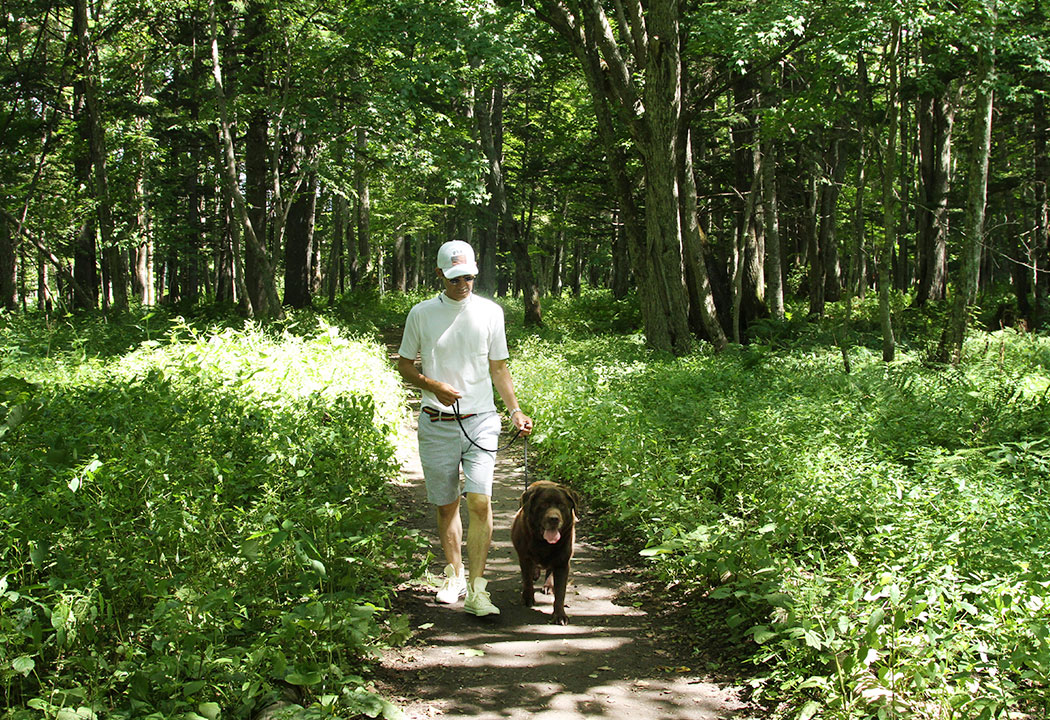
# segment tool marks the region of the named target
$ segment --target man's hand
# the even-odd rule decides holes
[[[446,383],[435,381],[431,379],[430,391],[435,395],[439,402],[448,407],[452,407],[456,401],[462,397],[461,393],[450,385]]]
[[[403,378],[412,385],[431,392],[444,406],[451,407],[463,395],[449,384],[428,378],[421,374],[415,364],[415,360],[399,356],[397,362],[397,368]]]
[[[518,409],[517,411],[512,413],[511,420],[515,427],[523,436],[527,436],[531,434],[533,427],[533,420]]]

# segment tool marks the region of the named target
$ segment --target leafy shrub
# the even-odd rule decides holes
[[[533,338],[519,345],[513,366],[522,402],[537,419],[537,454],[548,469],[596,499],[604,527],[643,549],[661,578],[691,600],[699,621],[711,623],[710,605],[717,602],[725,629],[762,669],[755,692],[776,717],[998,717],[1040,709],[1045,713],[1050,672],[1050,598],[1047,494],[1050,490],[1050,377],[1047,339],[1005,331],[970,341],[967,365],[955,370],[930,368],[910,355],[889,366],[862,345],[850,349],[853,373],[843,374],[839,348],[800,342],[774,354],[764,344],[678,359],[649,352],[636,337],[603,337],[555,343]]]
[[[392,445],[402,407],[400,386],[379,346],[350,339],[319,321],[307,337],[251,326],[203,332],[176,321],[169,331],[124,354],[90,361],[91,338],[72,350],[18,358],[8,343],[0,395],[7,417],[0,459],[4,479],[0,509],[0,684],[8,701],[5,717],[52,716],[60,711],[123,717],[163,715],[246,717],[278,696],[281,687],[295,685],[334,714],[356,715],[364,707],[394,712],[366,690],[361,667],[385,631],[383,609],[393,581],[416,563],[417,539],[400,531],[385,484],[397,471]]]

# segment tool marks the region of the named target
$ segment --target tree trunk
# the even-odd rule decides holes
[[[15,243],[11,227],[6,217],[0,215],[0,303],[6,310],[13,311],[17,309],[17,277]]]
[[[900,103],[898,92],[898,58],[901,30],[899,21],[895,20],[885,55],[885,61],[887,76],[887,104],[888,108],[886,142],[883,157],[882,187],[884,240],[881,255],[878,259],[878,284],[880,320],[882,332],[883,358],[884,362],[892,362],[895,357],[895,342],[890,303],[890,295],[892,287],[891,269],[892,257],[896,243],[898,217],[895,184],[897,177],[897,145]]]
[[[550,291],[553,297],[558,298],[562,295],[566,247],[567,223],[569,200],[569,194],[568,190],[562,190],[560,220],[556,231],[550,278]],[[617,227],[614,243],[614,249],[616,246],[616,242],[622,234]],[[614,259],[613,267],[615,276],[617,264]],[[615,278],[613,291],[615,297]]]
[[[296,308],[308,308],[312,301],[312,265],[316,204],[316,174],[312,172],[302,184],[291,205],[285,230],[285,289],[284,304]],[[302,134],[298,131],[296,144],[302,144]],[[296,156],[302,157],[302,148],[299,146]]]
[[[1048,190],[1050,186],[1050,149],[1047,141],[1050,130],[1046,108],[1045,96],[1037,91],[1033,98],[1034,144],[1034,192],[1035,217],[1033,245],[1033,255],[1035,259],[1035,280],[1036,314],[1041,316],[1045,308],[1046,299],[1050,292],[1050,200]],[[1045,89],[1045,74],[1039,80],[1039,90]]]
[[[679,184],[682,190],[680,208],[684,242],[685,276],[688,288],[690,305],[689,320],[692,329],[700,336],[707,339],[716,349],[721,350],[727,345],[727,339],[718,320],[714,297],[703,254],[704,238],[699,224],[697,204],[697,191],[693,166],[692,133],[684,128],[680,138],[681,143],[679,150],[682,156]]]
[[[493,89],[477,93],[475,104],[475,114],[481,146],[488,161],[488,182],[500,223],[500,234],[507,237],[515,262],[515,281],[523,292],[525,325],[542,325],[542,316],[539,287],[536,280],[526,240],[522,235],[520,225],[508,205],[502,156],[496,143],[503,130],[493,124],[496,119],[502,118],[502,94]]]
[[[592,95],[600,134],[607,151],[621,143],[611,121],[613,107],[630,128],[635,146],[641,154],[645,173],[646,215],[645,238],[630,236],[637,215],[632,186],[622,187],[627,178],[625,157],[621,147],[607,155],[623,218],[632,244],[632,262],[637,286],[643,289],[639,296],[647,341],[655,347],[683,355],[692,347],[684,273],[678,185],[679,161],[676,145],[682,117],[682,68],[679,50],[679,3],[675,0],[654,0],[629,30],[633,35],[633,51],[642,55],[627,62],[616,43],[611,24],[597,0],[584,0],[573,14],[566,5],[555,0],[534,0],[539,16],[565,38],[580,61]],[[644,73],[644,81],[636,81],[633,72]]]
[[[766,300],[771,314],[775,319],[782,320],[785,316],[781,247],[780,240],[776,176],[777,146],[771,131],[761,141],[761,165],[763,200],[763,218],[765,226],[765,256]],[[765,107],[772,107],[773,81],[771,68],[763,70],[764,103]]]
[[[920,111],[918,127],[919,141],[919,197],[917,211],[917,243],[918,283],[915,304],[920,307],[928,301],[939,301],[945,299],[947,287],[948,198],[951,166],[951,143],[955,108],[958,92],[947,85],[938,92],[925,93],[920,100]]]
[[[394,239],[394,252],[392,272],[392,283],[394,291],[404,293],[407,289],[407,264],[406,237],[403,232],[398,232]]]
[[[245,140],[245,189],[249,220],[260,243],[265,244],[265,239],[268,235],[269,157],[269,118],[264,106],[253,109],[248,119]],[[264,8],[258,0],[248,2],[244,36],[244,67],[242,80],[247,87],[261,94],[267,93],[265,71],[266,64],[263,46],[265,36],[268,31]],[[263,271],[264,259],[260,258],[256,243],[245,242],[244,253],[244,280],[251,308],[261,311],[266,307],[266,279]]]
[[[75,0],[73,7],[73,31],[76,39],[77,57],[79,71],[73,85],[73,114],[77,124],[78,144],[74,160],[75,176],[78,183],[90,193],[92,199],[101,207],[104,201],[98,195],[92,164],[97,152],[97,139],[98,107],[95,84],[96,74],[93,60],[94,54],[90,36],[87,0]],[[97,232],[97,210],[93,209],[85,214],[77,235],[74,251],[74,267],[73,272],[77,285],[87,293],[87,298],[82,299],[80,295],[74,295],[73,306],[82,309],[95,309],[98,303]]]
[[[993,88],[995,77],[994,49],[982,48],[979,52],[978,66],[975,78],[975,97],[972,136],[973,148],[969,167],[965,233],[960,255],[961,259],[957,294],[954,299],[950,330],[951,338],[951,359],[954,365],[960,361],[972,303],[975,297],[978,284],[986,205],[991,138],[993,103]]]
[[[807,178],[805,226],[807,242],[807,258],[809,263],[808,280],[809,314],[811,318],[823,317],[825,308],[825,276],[826,270],[824,264],[826,257],[820,246],[821,234],[820,223],[822,188],[822,172],[814,150],[810,150],[807,160],[808,171]],[[814,145],[818,144],[814,137]]]
[[[833,302],[841,299],[842,277],[837,235],[837,207],[842,185],[845,165],[841,160],[842,137],[836,128],[828,150],[824,154],[824,179],[820,194],[819,243],[824,271],[824,300]]]
[[[255,229],[251,220],[245,198],[240,189],[239,176],[228,114],[219,53],[215,0],[209,0],[209,7],[211,26],[211,44],[212,66],[216,98],[219,114],[219,129],[222,152],[222,168],[227,187],[233,198],[238,217],[243,227],[247,243],[254,249],[257,259],[259,273],[263,280],[263,292],[258,305],[253,303],[252,308],[255,315],[262,317],[270,316],[279,317],[283,316],[272,268],[267,251]]]
[[[354,178],[356,194],[355,221],[357,244],[357,271],[354,283],[367,283],[373,271],[372,264],[372,252],[370,228],[371,209],[367,158],[368,148],[368,130],[363,127],[358,127],[356,135],[354,170]]]
[[[329,306],[334,304],[336,295],[342,286],[344,271],[344,238],[346,233],[348,212],[348,203],[343,193],[339,192],[334,195],[332,203],[332,240],[330,248],[326,287]]]
[[[649,39],[645,86],[642,90],[647,121],[638,131],[646,178],[646,241],[645,274],[637,278],[649,292],[640,293],[647,340],[655,347],[681,356],[692,349],[692,337],[688,323],[688,299],[685,287],[678,182],[679,157],[676,151],[682,111],[682,70],[679,49],[678,3],[674,0],[652,0],[646,17]]]

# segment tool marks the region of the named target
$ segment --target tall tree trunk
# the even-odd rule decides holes
[[[983,240],[988,180],[988,169],[991,150],[991,139],[993,104],[993,87],[995,79],[995,57],[993,47],[979,49],[978,67],[975,79],[975,94],[972,136],[973,147],[969,167],[965,233],[960,255],[961,259],[957,293],[954,299],[950,330],[951,338],[951,361],[956,364],[960,361],[972,303],[975,297],[980,273],[981,248]],[[987,8],[992,15],[994,24],[994,10]]]
[[[939,301],[945,299],[947,287],[948,198],[951,166],[951,143],[955,109],[959,85],[955,89],[949,84],[937,91],[925,93],[920,99],[920,110],[918,126],[919,142],[919,195],[917,213],[917,240],[918,284],[915,303],[919,307],[930,301]]]
[[[693,164],[692,132],[684,127],[680,137],[681,168],[679,183],[681,189],[680,218],[684,239],[684,252],[685,272],[690,304],[689,319],[692,330],[705,338],[718,350],[724,349],[728,341],[719,322],[712,289],[703,253],[704,237],[699,224],[696,185]]]
[[[73,8],[73,31],[76,39],[77,57],[79,71],[73,85],[73,112],[78,132],[78,143],[74,161],[75,176],[81,187],[88,188],[92,199],[100,206],[105,202],[98,196],[92,164],[96,154],[96,125],[99,121],[95,82],[94,52],[90,35],[87,0],[75,0]],[[98,303],[97,232],[98,212],[94,209],[87,212],[79,228],[75,242],[73,274],[77,285],[88,295],[84,299],[78,294],[74,296],[73,306],[82,309],[95,309]]]
[[[17,309],[17,277],[15,243],[11,227],[6,217],[0,215],[0,303],[6,310],[13,311]]]
[[[338,191],[333,197],[332,206],[332,222],[333,228],[326,283],[327,296],[329,305],[334,305],[336,294],[341,289],[344,272],[344,241],[347,227],[348,205],[345,195]]]
[[[743,119],[732,127],[734,149],[735,183],[737,198],[735,235],[739,242],[739,294],[734,296],[734,333],[742,333],[753,319],[766,315],[764,265],[765,260],[764,229],[761,219],[761,205],[758,201],[761,191],[761,169],[756,117],[760,98],[756,84],[749,78],[738,78],[734,84],[734,97],[737,115]]]
[[[678,170],[681,159],[676,151],[682,116],[682,69],[679,51],[679,21],[677,0],[652,0],[646,17],[649,39],[645,86],[642,90],[647,121],[638,133],[646,176],[646,274],[639,279],[650,292],[640,293],[647,339],[655,347],[681,355],[690,352],[693,343],[688,321],[688,298],[685,285],[678,185]]]
[[[763,198],[763,218],[765,226],[765,257],[766,299],[771,314],[775,319],[782,320],[785,316],[782,264],[776,177],[777,147],[772,131],[761,140],[761,167]],[[763,72],[763,104],[767,107],[773,107],[772,98],[774,89],[772,71],[768,66]]]
[[[863,123],[859,128],[857,178],[853,222],[854,229],[853,246],[850,259],[850,292],[862,299],[866,298],[869,285],[867,261],[867,252],[865,244],[867,222],[865,211],[866,189],[867,185],[866,178],[870,145],[874,136],[870,127]],[[867,60],[863,51],[858,51],[857,56],[858,96],[860,105],[866,112],[869,117],[873,116],[871,90],[867,67]]]
[[[1033,236],[1033,255],[1035,259],[1035,281],[1036,312],[1040,317],[1045,309],[1046,300],[1050,292],[1050,192],[1050,148],[1047,141],[1050,133],[1050,125],[1046,111],[1045,95],[1038,91],[1034,96],[1033,113],[1034,129],[1033,142],[1034,158],[1035,220]],[[1040,76],[1038,89],[1045,92],[1046,86],[1045,75]]]
[[[285,289],[284,304],[296,308],[305,308],[311,306],[312,296],[312,266],[316,203],[316,173],[310,172],[293,199],[290,206],[284,235],[285,277]],[[298,146],[293,152],[296,157],[303,157],[303,142],[302,131],[294,133],[296,139],[292,144]],[[301,168],[294,168],[297,173]]]
[[[252,310],[256,316],[265,317],[270,316],[279,317],[283,316],[272,267],[265,247],[253,225],[245,198],[240,189],[239,176],[228,113],[219,52],[215,0],[209,0],[212,66],[216,98],[219,114],[219,129],[222,152],[222,168],[226,185],[234,200],[237,215],[244,230],[245,239],[255,252],[259,273],[263,281],[263,292],[257,305],[253,301]]]
[[[562,295],[566,246],[567,224],[569,201],[569,194],[568,190],[562,190],[560,219],[556,230],[550,280],[550,291],[553,297],[558,298]],[[614,247],[622,234],[617,223]],[[613,266],[614,277],[617,265],[614,261]],[[614,296],[616,291],[615,287],[616,282],[614,278]]]
[[[820,248],[821,234],[821,216],[822,178],[821,165],[817,158],[815,149],[807,153],[807,165],[809,170],[807,177],[805,225],[807,242],[807,258],[809,262],[808,283],[809,317],[823,317],[825,309],[825,278],[826,270],[824,264],[827,255]]]
[[[837,207],[846,165],[841,160],[841,151],[842,139],[839,131],[835,128],[829,147],[824,155],[824,180],[820,193],[819,243],[824,271],[824,299],[833,302],[841,299],[842,277],[837,235]]]
[[[493,88],[476,94],[475,114],[481,145],[488,162],[488,180],[500,221],[500,234],[507,236],[515,262],[515,278],[518,286],[522,289],[525,309],[525,325],[542,325],[542,315],[539,290],[528,249],[526,238],[522,236],[520,225],[509,207],[503,167],[503,159],[496,145],[497,140],[502,131],[493,124],[497,118],[502,118],[502,95]]]
[[[244,250],[244,282],[251,308],[262,311],[266,308],[266,278],[263,269],[269,257],[259,257],[259,249],[264,247],[268,235],[269,157],[269,118],[266,108],[261,105],[250,111],[245,136],[244,176],[248,218],[258,239],[258,244],[246,240]],[[266,54],[263,47],[268,30],[265,10],[260,0],[251,0],[248,4],[244,27],[244,40],[242,81],[247,88],[264,96],[268,91],[266,76]]]
[[[866,128],[861,128],[858,141],[857,182],[852,216],[853,220],[853,235],[849,261],[846,291],[848,298],[858,297],[863,299],[866,295],[868,285],[865,241],[866,233],[865,203],[866,195],[866,181],[868,158],[868,132]]]
[[[888,363],[894,361],[896,343],[893,331],[890,298],[892,287],[891,269],[892,257],[896,243],[898,217],[897,210],[898,205],[895,186],[897,178],[897,145],[900,105],[898,90],[898,58],[901,36],[900,22],[895,19],[884,57],[887,75],[887,105],[888,109],[886,143],[883,153],[882,185],[884,239],[882,250],[878,259],[878,284],[880,320],[882,332],[883,360]]]
[[[572,10],[558,0],[534,0],[539,16],[567,40],[582,65],[592,96],[603,144],[620,142],[614,130],[601,127],[611,119],[613,107],[629,126],[645,170],[646,220],[644,241],[631,248],[636,284],[644,290],[639,296],[647,340],[652,346],[681,354],[693,347],[688,318],[689,305],[684,276],[678,181],[680,160],[676,148],[683,107],[679,23],[680,4],[675,0],[653,0],[629,30],[634,41],[629,50],[641,54],[630,62],[626,61],[605,12],[597,0],[587,0]],[[622,153],[608,154],[618,195],[623,192],[618,183],[627,177]],[[627,192],[628,202],[620,204],[627,229],[634,209],[633,189]],[[637,82],[633,72],[644,73],[644,82]]]
[[[373,271],[372,264],[372,245],[370,229],[371,211],[369,176],[367,159],[368,149],[368,130],[364,127],[358,127],[356,134],[354,177],[356,195],[355,216],[355,224],[357,243],[357,270],[356,283],[367,283]]]
[[[398,232],[394,239],[394,252],[392,272],[392,280],[393,290],[397,292],[406,292],[408,283],[406,237],[403,232]]]
[[[489,202],[478,206],[479,215],[477,225],[476,241],[480,273],[477,283],[477,290],[492,295],[506,289],[506,278],[501,282],[497,260],[500,248],[500,239],[499,230],[502,219],[497,190],[493,186],[494,178],[490,170],[485,182],[489,193]],[[475,101],[468,113],[478,127],[477,104],[482,102],[486,103],[492,135],[493,152],[499,157],[503,157],[503,135],[502,131],[503,91],[502,82],[497,81],[491,93],[483,92],[479,98],[475,89]],[[480,67],[481,62],[480,58],[475,58],[471,60],[475,68]]]

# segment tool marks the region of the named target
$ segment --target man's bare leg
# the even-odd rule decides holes
[[[467,493],[467,504],[469,516],[469,523],[467,533],[467,552],[469,564],[469,581],[471,588],[475,578],[484,577],[493,529],[493,520],[491,500],[487,495],[475,493]]]
[[[463,529],[459,511],[460,501],[458,497],[454,502],[437,508],[438,534],[447,564],[453,564],[457,574],[463,570],[462,547]]]

